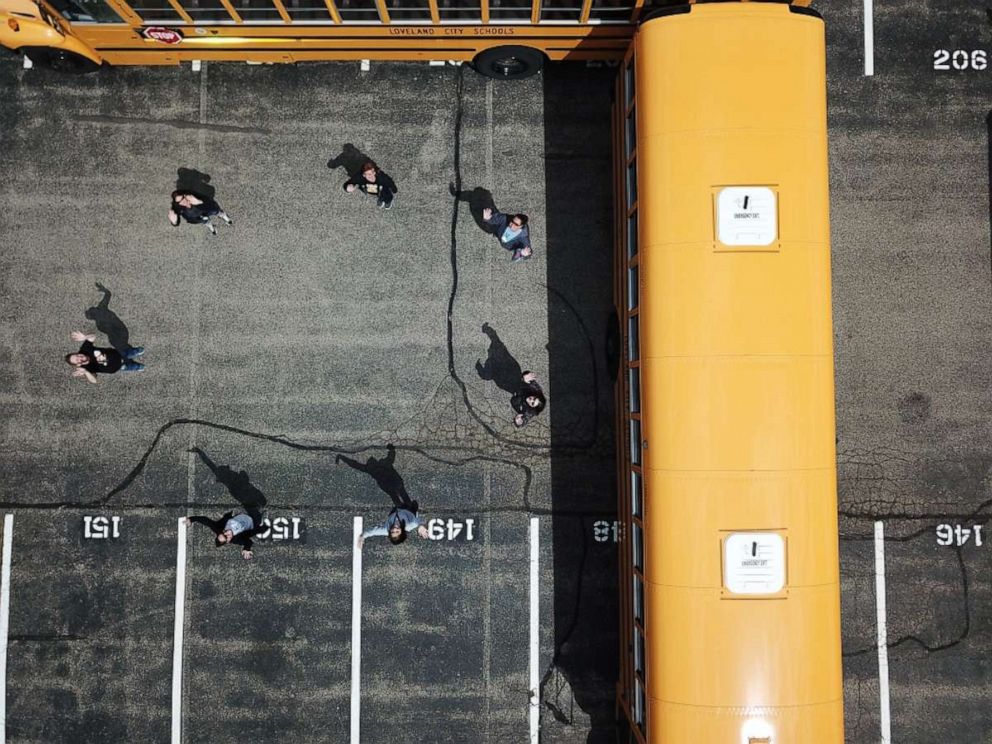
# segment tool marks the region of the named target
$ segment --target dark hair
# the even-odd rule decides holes
[[[373,170],[378,173],[380,169],[372,160],[366,160],[361,167],[360,172],[363,173],[368,170]]]
[[[405,530],[406,524],[404,520],[400,519],[397,523],[390,526],[389,530],[396,526],[400,526],[400,534],[394,537],[388,530],[387,535],[390,541],[394,544],[399,544],[405,541],[407,537],[406,528]]]
[[[73,352],[65,355],[65,360],[68,365],[76,367],[79,366],[84,366],[82,365],[76,365],[71,361],[71,357],[77,354],[82,354],[88,358],[89,360],[89,356],[80,352]]]
[[[524,404],[528,410],[532,411],[535,415],[541,412],[545,407],[546,403],[546,399],[543,393],[536,391],[524,391]],[[535,407],[531,407],[525,400],[530,397],[534,397],[538,399],[538,405]]]
[[[522,226],[527,225],[528,219],[527,215],[523,214],[516,214],[512,217],[519,220]]]

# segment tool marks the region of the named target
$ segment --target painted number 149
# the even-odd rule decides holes
[[[959,524],[953,526],[945,523],[937,526],[936,530],[937,544],[940,546],[951,546],[960,547],[964,545],[969,541],[973,533],[975,540],[975,545],[979,547],[983,545],[982,530],[982,525],[976,525],[972,527],[964,527]]]

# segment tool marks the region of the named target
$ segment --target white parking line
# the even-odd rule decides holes
[[[351,688],[351,744],[359,744],[360,738],[360,676],[361,654],[361,611],[362,589],[362,551],[357,546],[357,541],[363,530],[363,517],[354,517],[352,542],[353,552],[353,585],[352,608],[352,632],[351,643],[352,653]]]
[[[3,525],[2,564],[0,571],[0,743],[6,742],[6,678],[8,633],[9,629],[10,569],[12,550],[13,514],[5,514]]]
[[[891,740],[890,720],[889,677],[887,650],[884,541],[884,531],[883,522],[877,520],[874,524],[875,552],[876,593],[877,630],[877,645],[879,676],[880,714],[881,744],[890,744]]]
[[[873,9],[873,0],[864,0],[864,46],[865,50],[864,65],[864,72],[865,76],[872,76],[874,73],[874,52]]]
[[[538,744],[539,740],[540,717],[539,662],[539,619],[540,603],[539,580],[539,520],[536,516],[530,519],[530,648],[529,661],[530,683],[529,723],[531,744]]]
[[[186,535],[187,529],[184,518],[178,518],[176,566],[176,577],[173,664],[172,689],[172,719],[171,740],[172,744],[181,744],[182,736],[182,688],[184,609],[186,574]]]

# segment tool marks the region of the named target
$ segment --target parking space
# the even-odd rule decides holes
[[[175,537],[167,522],[145,511],[109,515],[85,511],[74,513],[21,512],[13,520],[9,631],[7,643],[7,741],[123,741],[135,737],[164,741],[169,734],[169,682],[171,670]]]

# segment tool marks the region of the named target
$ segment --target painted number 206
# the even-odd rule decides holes
[[[988,53],[984,50],[941,50],[933,52],[933,69],[940,71],[954,70],[958,71],[971,70],[985,70],[988,66]]]

